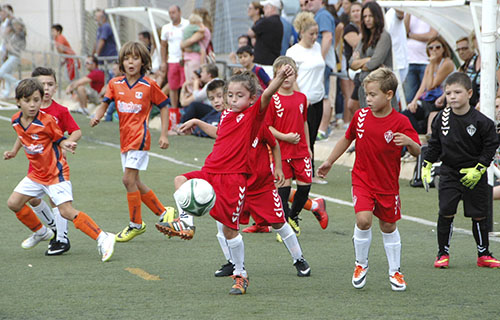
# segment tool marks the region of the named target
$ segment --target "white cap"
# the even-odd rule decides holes
[[[279,0],[264,0],[266,1],[262,1],[259,3],[263,6],[268,5],[268,4],[273,6],[279,9],[281,9],[281,1]]]

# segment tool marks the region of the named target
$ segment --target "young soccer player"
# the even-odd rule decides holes
[[[472,219],[472,232],[477,245],[478,256],[477,263],[478,267],[500,268],[500,261],[492,256],[489,250],[489,237],[486,219],[488,208],[488,189],[487,175],[484,175],[494,156],[499,144],[494,122],[480,112],[469,105],[469,100],[472,95],[472,86],[470,78],[464,73],[454,72],[446,79],[444,87],[448,106],[439,113],[432,125],[432,134],[424,160],[422,172],[422,180],[427,187],[431,180],[431,171],[432,163],[440,159],[442,163],[440,169],[439,198],[439,214],[437,226],[438,254],[433,267],[440,268],[449,268],[449,249],[453,226],[453,222],[459,201],[463,199],[464,215]]]
[[[130,221],[129,225],[116,235],[116,241],[121,242],[127,242],[146,231],[146,225],[142,219],[141,210],[141,201],[154,213],[159,216],[166,210],[153,191],[140,180],[139,171],[147,169],[149,158],[148,150],[150,150],[151,138],[148,126],[149,116],[153,103],[160,108],[161,126],[161,134],[159,140],[160,149],[167,149],[169,145],[167,135],[169,116],[166,106],[167,98],[156,83],[144,74],[151,69],[151,59],[147,49],[142,43],[129,41],[123,45],[119,53],[119,60],[120,70],[125,74],[114,78],[108,83],[108,87],[103,101],[96,111],[95,117],[89,122],[92,127],[98,124],[106,111],[109,104],[114,100],[119,117],[120,139],[122,165],[124,172],[122,181],[127,191],[127,197]]]
[[[29,238],[27,245],[32,247],[42,240],[48,240],[54,236],[52,230],[41,223],[33,210],[25,204],[33,198],[39,198],[46,193],[58,208],[63,218],[73,221],[74,226],[98,242],[98,249],[102,256],[102,262],[108,261],[113,254],[115,241],[114,234],[103,232],[95,222],[86,214],[73,208],[72,203],[73,199],[71,182],[69,180],[69,167],[61,150],[66,150],[73,153],[78,143],[65,139],[61,130],[52,116],[40,110],[44,90],[38,79],[23,79],[16,88],[16,101],[21,110],[12,117],[12,125],[24,149],[30,164],[31,170],[25,178],[18,184],[9,198],[7,204],[21,222],[36,234]]]
[[[271,80],[268,75],[263,68],[254,64],[254,49],[248,45],[238,48],[237,52],[236,52],[240,63],[245,69],[254,73],[257,77],[262,88],[265,89],[268,85]]]
[[[372,236],[371,230],[373,215],[379,218],[379,225],[382,233],[384,246],[389,266],[389,278],[392,290],[397,291],[402,291],[406,289],[406,283],[400,269],[401,245],[400,235],[396,223],[401,217],[401,206],[398,183],[401,161],[401,150],[405,146],[412,155],[417,156],[420,152],[420,148],[418,135],[407,118],[399,113],[391,107],[391,100],[396,91],[398,83],[396,77],[389,68],[380,68],[370,73],[363,82],[368,107],[357,111],[345,134],[337,143],[328,158],[317,170],[318,176],[325,177],[330,170],[333,164],[350,146],[354,139],[356,143],[356,158],[352,172],[352,194],[356,218],[353,240],[356,261],[352,282],[353,286],[359,289],[365,287],[368,268],[368,257]]]
[[[266,117],[266,122],[274,136],[278,139],[280,145],[283,171],[286,179],[285,184],[278,189],[284,208],[287,219],[294,229],[294,231],[300,236],[299,219],[299,214],[308,199],[312,180],[312,166],[311,162],[312,154],[309,144],[309,133],[307,121],[307,99],[305,95],[293,89],[295,84],[297,69],[295,62],[292,58],[284,56],[279,56],[275,61],[273,65],[274,72],[280,69],[283,65],[287,64],[293,66],[294,74],[283,82],[277,93],[273,95],[270,109]],[[290,209],[288,202],[291,190],[291,186],[293,177],[297,182],[297,189]],[[315,215],[323,229],[328,225],[328,216],[325,211],[324,214],[319,216]]]
[[[227,86],[227,100],[230,108],[223,112],[217,131],[217,136],[212,152],[207,158],[201,171],[194,171],[175,178],[175,188],[180,187],[186,180],[194,178],[201,178],[207,180],[214,188],[217,198],[214,208],[210,211],[210,215],[224,225],[223,230],[232,260],[235,266],[233,276],[234,282],[229,294],[245,294],[248,286],[247,272],[244,267],[244,248],[243,239],[239,232],[239,219],[247,190],[247,182],[248,176],[251,172],[249,158],[250,148],[264,120],[265,115],[272,96],[286,78],[292,75],[293,69],[289,66],[283,66],[277,73],[275,78],[261,96],[257,97],[258,83],[253,74],[248,71],[232,76]],[[190,239],[194,233],[193,226],[180,219],[169,222],[157,222],[157,227],[161,232]]]
[[[82,134],[79,127],[71,115],[67,108],[62,106],[52,99],[57,89],[57,84],[55,72],[52,69],[43,67],[38,67],[33,70],[31,76],[36,78],[42,84],[44,91],[41,108],[40,110],[54,116],[58,125],[63,133],[69,132],[68,141],[78,142]],[[68,233],[67,220],[61,216],[58,208],[52,203],[52,210],[43,199],[33,198],[29,202],[33,210],[41,221],[55,232],[56,236],[51,239],[48,250],[44,253],[49,256],[58,255],[62,254],[70,249],[70,243],[66,233]],[[31,237],[23,241],[22,248],[29,249],[38,244],[40,240],[36,241],[39,238],[33,233]],[[13,149],[5,155],[9,158],[15,157],[21,146],[20,140],[16,139]],[[33,169],[29,166],[29,172]],[[65,152],[63,149],[63,157]]]

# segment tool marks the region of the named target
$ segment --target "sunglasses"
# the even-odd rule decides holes
[[[429,46],[427,47],[429,51],[430,50],[438,50],[442,48],[442,46],[440,45],[436,45],[434,46]]]

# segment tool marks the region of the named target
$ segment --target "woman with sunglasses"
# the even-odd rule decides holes
[[[426,134],[431,132],[430,126],[434,117],[440,109],[435,103],[438,98],[443,94],[442,84],[448,75],[454,71],[455,67],[450,57],[450,51],[444,39],[440,36],[436,36],[428,41],[426,51],[429,58],[429,63],[426,67],[423,80],[414,98],[408,105],[408,109],[403,112],[409,119],[416,131],[421,134]]]

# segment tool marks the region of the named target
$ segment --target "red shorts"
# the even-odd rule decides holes
[[[246,196],[243,211],[240,217],[240,224],[249,224],[249,217],[251,216],[258,225],[268,225],[276,223],[285,223],[285,217],[282,204],[281,199],[276,189],[270,190],[261,193],[249,195]]]
[[[362,187],[356,186],[352,186],[352,195],[355,212],[366,211],[370,211],[381,220],[388,223],[393,223],[401,219],[401,203],[399,194],[380,194],[374,193]]]
[[[306,183],[312,183],[312,166],[310,157],[306,157],[304,158],[296,159],[292,159],[282,160],[282,169],[286,180],[287,179],[294,178],[299,181]]]
[[[168,63],[168,69],[167,80],[168,78],[169,88],[172,90],[176,90],[180,89],[185,81],[185,79],[184,68],[179,64],[181,63]]]
[[[208,181],[214,189],[216,196],[216,201],[214,206],[210,212],[210,215],[216,220],[220,222],[224,225],[232,229],[239,230],[239,222],[240,214],[242,211],[245,199],[246,189],[247,175],[243,174],[218,174],[208,173],[204,171],[193,171],[183,175],[188,179],[199,178]]]

